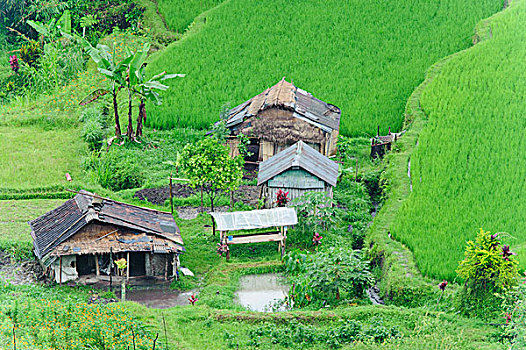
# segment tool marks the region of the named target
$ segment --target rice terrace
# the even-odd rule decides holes
[[[27,350],[326,349],[526,349],[526,0],[381,0],[369,1],[347,0],[0,0],[0,349]]]

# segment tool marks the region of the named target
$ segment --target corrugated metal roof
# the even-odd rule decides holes
[[[256,96],[230,110],[226,126],[230,128],[243,122],[246,118],[257,115],[264,110],[273,107],[279,107],[289,109],[294,111],[294,116],[302,119],[326,131],[339,130],[341,112],[339,108],[333,105],[324,102],[312,96],[312,94],[295,86],[287,81],[283,78],[280,82]]]
[[[86,191],[82,191],[73,198],[67,201],[59,207],[29,222],[32,232],[34,250],[37,257],[41,258],[50,252],[61,243],[67,240],[89,223],[93,221],[115,225],[159,236],[181,245],[183,244],[179,229],[170,213],[131,205],[96,196]]]
[[[258,210],[235,212],[213,212],[209,214],[214,218],[217,229],[223,231],[245,230],[294,225],[298,223],[297,215],[294,208],[281,207],[279,208]]]
[[[303,169],[316,176],[334,187],[337,181],[338,173],[338,165],[334,162],[303,142],[300,141],[263,162],[259,164],[258,181],[258,185],[262,184],[281,173],[293,167],[298,167]]]

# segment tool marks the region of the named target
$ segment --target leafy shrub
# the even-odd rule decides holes
[[[260,346],[262,338],[268,338],[271,343],[285,347],[302,348],[306,348],[310,345],[319,344],[326,344],[330,348],[339,348],[347,344],[351,344],[358,341],[369,343],[374,342],[383,342],[391,338],[396,338],[400,336],[399,330],[395,327],[386,327],[381,319],[373,319],[370,325],[365,325],[358,321],[352,320],[347,320],[331,325],[327,328],[323,328],[304,324],[294,320],[280,327],[267,323],[249,331],[250,342],[246,345],[251,346]],[[235,338],[231,335],[229,339],[232,343]]]
[[[457,270],[458,276],[465,281],[464,286],[459,296],[459,306],[466,314],[475,314],[486,317],[488,316],[487,311],[496,310],[495,297],[495,293],[504,293],[512,288],[517,283],[518,271],[518,263],[513,257],[514,253],[509,250],[509,246],[501,244],[498,234],[492,234],[481,229],[480,230],[474,242],[468,240],[465,253],[465,259],[461,261]]]
[[[286,267],[293,285],[290,295],[294,302],[294,307],[301,307],[311,304],[319,306],[338,303],[343,298],[353,299],[363,297],[367,289],[375,281],[367,263],[360,252],[341,248],[331,248],[326,251],[304,257],[295,253],[288,255],[285,261],[288,263]]]
[[[105,134],[100,123],[95,120],[90,120],[84,124],[82,131],[82,137],[92,151],[93,150],[100,149],[101,145],[102,145]]]
[[[298,233],[301,235],[300,240],[304,242],[311,242],[312,237],[315,232],[324,232],[338,221],[338,217],[337,215],[338,209],[334,207],[332,199],[322,192],[307,192],[305,195],[292,201],[291,204],[296,210],[298,217],[298,224],[295,229],[293,234]]]
[[[108,151],[110,152],[103,153],[94,165],[97,182],[103,187],[115,191],[119,191],[125,189],[130,189],[140,187],[144,181],[144,176],[139,166],[123,156],[119,156],[116,151]]]
[[[512,348],[526,348],[526,278],[522,278],[522,282],[513,288],[504,300],[504,308],[505,312],[504,317],[506,325],[503,328],[503,337],[509,341],[512,345]]]
[[[39,43],[35,41],[31,41],[22,45],[20,49],[20,56],[21,60],[31,67],[35,67],[38,60],[42,54],[42,51]]]

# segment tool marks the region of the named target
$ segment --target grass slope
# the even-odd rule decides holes
[[[263,2],[254,0],[230,0],[198,18],[193,30],[158,56],[148,67],[152,73],[164,70],[188,74],[185,78],[169,83],[172,87],[165,95],[165,104],[150,111],[148,124],[158,128],[170,128],[179,124],[202,128],[217,120],[220,107],[226,103],[236,105],[259,93],[285,76],[298,86],[313,93],[317,97],[341,107],[343,112],[341,131],[347,135],[373,134],[379,124],[385,132],[389,126],[400,130],[403,121],[402,114],[406,100],[422,79],[426,68],[441,58],[468,46],[475,23],[502,8],[502,0],[464,1],[455,0],[439,1],[384,1],[366,2],[355,0],[344,2],[335,0],[325,1],[294,1],[276,0]]]
[[[159,13],[162,13],[166,21],[167,26],[172,30],[181,33],[185,31],[199,14],[223,2],[225,0],[187,0],[183,1],[179,0],[157,0]]]
[[[411,171],[413,191],[400,213],[391,230],[394,236],[413,250],[419,268],[425,274],[439,278],[453,279],[458,262],[462,259],[466,240],[473,239],[480,227],[493,232],[506,231],[516,239],[506,239],[518,252],[522,268],[526,267],[526,185],[526,126],[525,122],[526,106],[524,102],[526,98],[525,72],[526,60],[526,34],[523,27],[526,22],[526,1],[518,0],[513,2],[509,9],[492,17],[488,22],[484,23],[486,40],[450,60],[439,75],[424,92],[420,102],[428,117],[428,124],[421,134],[417,148],[411,157]]]

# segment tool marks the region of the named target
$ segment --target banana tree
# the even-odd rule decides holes
[[[84,39],[80,41],[84,44],[84,48],[98,67],[98,71],[105,76],[110,79],[111,85],[110,90],[106,89],[98,89],[90,93],[79,105],[86,105],[109,93],[112,94],[115,122],[115,137],[120,138],[122,134],[120,124],[118,110],[117,95],[121,88],[127,85],[126,79],[124,74],[128,68],[129,63],[133,60],[133,56],[129,55],[119,62],[116,61],[115,56],[115,47],[111,52],[109,47],[105,45],[97,45],[95,48]]]
[[[60,18],[56,18],[50,19],[47,23],[30,20],[28,19],[26,23],[34,29],[41,35],[43,44],[45,38],[47,38],[50,42],[54,42],[59,38],[61,34],[71,34],[71,15],[69,10],[65,10],[62,14]]]
[[[146,43],[141,51],[137,52],[129,65],[129,79],[128,79],[130,86],[133,90],[133,93],[137,95],[140,101],[137,122],[136,138],[142,136],[143,123],[146,119],[146,109],[145,100],[149,100],[158,105],[162,104],[162,99],[158,91],[162,91],[166,90],[170,87],[160,82],[177,77],[184,77],[184,74],[168,74],[165,72],[158,74],[147,80],[146,77],[146,59],[150,48],[150,44]],[[131,123],[131,107],[129,110],[129,126]],[[130,99],[130,107],[131,105],[131,97]]]

